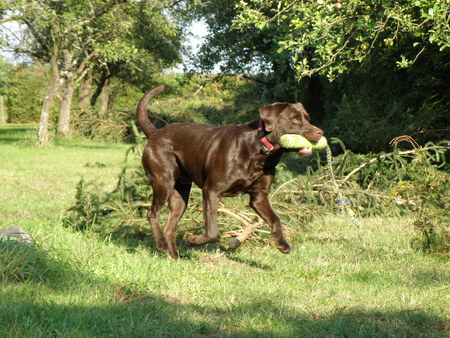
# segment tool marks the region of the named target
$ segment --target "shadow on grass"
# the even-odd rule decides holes
[[[236,255],[239,249],[231,249],[227,246],[230,239],[222,239],[217,242],[199,246],[187,246],[184,241],[184,237],[185,237],[192,233],[190,230],[183,230],[178,233],[176,237],[176,242],[180,261],[181,260],[197,260],[201,254],[205,253],[212,254],[219,252],[223,254],[230,260],[250,267],[268,271],[273,269],[271,266],[263,264],[254,260],[241,258]],[[168,253],[163,253],[158,250],[150,231],[137,233],[135,230],[134,233],[119,237],[115,237],[118,235],[113,233],[108,236],[114,244],[126,247],[128,252],[134,252],[139,248],[144,248],[153,254],[157,254],[161,257],[166,257],[170,260],[172,259]],[[194,233],[199,235],[203,231],[198,231]]]
[[[265,270],[272,270],[272,267],[250,259],[244,259],[234,255],[238,251],[235,249],[229,249],[227,246],[228,244],[221,241],[214,243],[207,244],[202,246],[194,247],[186,246],[183,238],[186,234],[182,233],[177,236],[177,247],[180,260],[190,260],[192,259],[197,260],[202,253],[214,254],[218,252],[223,253],[229,260],[254,268]],[[153,236],[143,233],[141,237],[135,234],[119,240],[112,240],[117,245],[121,245],[126,247],[128,252],[134,252],[139,248],[144,248],[153,254],[157,254],[161,257],[167,257],[168,260],[172,260],[169,254],[160,252],[156,247]]]
[[[296,336],[319,337],[327,336],[350,337],[388,337],[423,336],[432,337],[445,336],[445,323],[438,318],[422,311],[372,311],[345,309],[338,309],[329,315],[318,315],[297,309],[279,306],[273,302],[255,300],[251,303],[240,306],[217,308],[213,303],[206,305],[182,304],[173,299],[167,299],[151,293],[136,295],[132,293],[128,297],[120,295],[123,291],[120,287],[105,285],[111,292],[112,298],[108,304],[85,305],[58,304],[54,302],[42,302],[30,300],[15,300],[14,291],[3,292],[0,302],[0,336],[112,336],[147,337],[174,336],[178,337],[193,336],[232,336],[291,337]]]
[[[14,144],[29,141],[33,136],[37,136],[38,127],[35,125],[2,125],[0,128],[0,144]]]
[[[33,146],[37,146],[38,142],[38,126],[34,125],[2,125],[0,128],[0,144],[17,145],[17,144]],[[110,143],[102,143],[98,142],[96,143],[92,141],[74,138],[66,138],[68,139],[54,137],[52,143],[50,144],[58,147],[61,146],[68,148],[91,149],[95,150],[98,149],[105,149],[116,148],[118,144]]]
[[[46,251],[35,245],[24,244],[15,240],[6,240],[0,239],[0,283],[9,282],[18,282],[31,281],[39,283],[46,282],[51,276],[55,277],[58,273],[58,264],[50,258]]]
[[[255,288],[251,297],[247,294],[242,301],[216,305],[211,295],[209,303],[181,300],[171,297],[164,297],[153,290],[151,285],[139,285],[135,283],[120,283],[96,276],[84,267],[74,267],[70,262],[51,258],[47,251],[35,247],[34,251],[24,250],[29,256],[33,251],[37,258],[40,271],[32,270],[30,274],[39,274],[20,281],[2,280],[0,291],[0,336],[128,336],[133,337],[158,336],[210,336],[285,337],[301,336],[316,337],[330,336],[349,337],[383,337],[392,336],[403,337],[408,336],[445,337],[448,328],[443,319],[422,310],[369,310],[352,307],[335,308],[323,313],[317,313],[308,309],[309,304],[286,305],[284,300],[261,294]],[[234,257],[228,258],[251,266],[251,262]],[[265,269],[264,265],[255,267]]]
[[[227,253],[226,256],[229,260],[246,265],[250,267],[268,271],[274,269],[270,266],[265,264],[263,264],[254,260],[246,259],[238,257],[229,253]]]

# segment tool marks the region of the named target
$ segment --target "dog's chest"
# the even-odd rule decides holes
[[[260,159],[261,160],[256,160],[250,161],[246,167],[242,167],[242,170],[237,170],[230,175],[227,179],[222,182],[226,187],[223,192],[222,196],[233,196],[253,191],[255,186],[262,176],[266,175],[266,164],[264,160]]]

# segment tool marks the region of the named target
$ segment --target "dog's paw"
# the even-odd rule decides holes
[[[168,247],[166,242],[164,241],[156,241],[156,247],[159,251],[164,253],[168,252]]]
[[[188,237],[184,239],[185,245],[189,247],[195,246],[197,245],[195,239],[196,241],[197,236],[193,235],[192,235],[188,236]]]
[[[184,241],[186,246],[188,246],[190,247],[203,245],[208,243],[212,243],[216,241],[218,239],[217,235],[216,237],[209,237],[204,234],[200,234],[202,235],[191,235],[187,237]]]
[[[290,253],[291,249],[290,245],[285,241],[281,241],[277,244],[277,248],[283,253],[287,254]]]

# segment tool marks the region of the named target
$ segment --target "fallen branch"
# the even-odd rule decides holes
[[[245,225],[241,233],[230,241],[228,245],[230,249],[235,249],[241,245],[248,237],[260,227],[264,224],[263,219],[256,223],[252,223],[249,218],[241,214],[237,214],[230,210],[226,208],[219,208],[218,211],[226,214],[238,220]]]
[[[250,224],[243,229],[242,233],[233,239],[228,244],[230,249],[235,249],[241,245],[248,237],[260,227],[265,223],[262,220],[257,223]]]
[[[224,213],[232,217],[237,219],[246,226],[248,226],[252,223],[251,219],[246,216],[242,214],[237,214],[234,212],[226,208],[221,207],[221,208],[218,209],[218,212]]]
[[[385,158],[393,155],[395,153],[389,153],[387,154],[381,155],[366,162],[362,164],[351,172],[345,177],[343,178],[342,182],[346,181],[352,176],[356,173],[360,171],[367,166],[373,163],[374,162],[385,159]],[[414,154],[420,151],[424,151],[440,149],[450,149],[449,147],[441,146],[430,146],[432,147],[421,148],[407,151],[399,152],[398,155],[403,156],[411,154]]]

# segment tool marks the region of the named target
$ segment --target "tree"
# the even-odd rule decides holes
[[[271,73],[277,84],[281,82],[292,82],[291,75],[294,71],[299,79],[316,74],[325,75],[331,80],[357,64],[361,64],[373,53],[393,61],[400,67],[409,67],[428,49],[435,45],[442,51],[450,46],[450,24],[449,19],[450,5],[449,1],[419,0],[414,1],[374,0],[333,1],[326,0],[302,1],[280,0],[218,0],[216,1],[204,1],[196,8],[199,14],[207,23],[209,30],[198,61],[204,69],[211,69],[219,62],[222,66],[222,70],[238,72],[261,71]]]
[[[293,67],[300,77],[319,73],[333,79],[354,65],[364,62],[371,53],[381,50],[384,57],[392,59],[400,67],[407,67],[412,65],[426,49],[433,45],[438,46],[441,51],[450,47],[450,3],[446,1],[422,0],[408,1],[380,0],[329,1],[324,0],[302,1],[247,0],[239,2],[237,6],[237,17],[233,22],[233,28],[242,31],[253,29],[259,32],[270,30],[272,26],[282,26],[287,28],[276,39],[280,53],[286,52],[290,54]]]
[[[141,58],[150,58],[153,63],[164,65],[178,60],[181,36],[177,23],[171,23],[165,10],[173,6],[172,1],[149,0],[130,2],[123,0],[85,0],[81,1],[67,0],[54,1],[50,0],[28,0],[23,2],[3,1],[0,8],[5,8],[10,15],[9,19],[22,23],[25,28],[22,41],[15,45],[8,43],[18,53],[24,53],[32,57],[35,62],[46,62],[50,64],[49,88],[43,103],[39,135],[40,143],[45,144],[48,139],[48,118],[50,110],[61,86],[61,101],[58,122],[58,134],[67,136],[71,104],[75,86],[82,79],[94,65],[102,65],[106,68],[109,63],[126,64],[137,69]],[[142,39],[153,35],[164,43],[166,49],[163,53],[150,47]]]
[[[223,70],[237,73],[262,72],[267,75],[266,91],[272,94],[270,99],[283,100],[301,100],[332,136],[336,136],[351,142],[352,149],[360,151],[385,150],[392,138],[406,132],[425,141],[440,139],[448,126],[448,112],[450,108],[450,80],[448,62],[450,55],[450,3],[446,1],[420,0],[407,1],[353,0],[274,1],[270,0],[218,0],[214,1],[202,1],[197,8],[198,15],[203,18],[208,26],[208,34],[196,60],[202,65],[201,69],[213,69],[218,62]]]
[[[237,10],[240,0],[219,0],[217,1],[204,1],[196,7],[198,15],[208,25],[208,33],[198,55],[193,60],[195,67],[201,71],[211,71],[219,65],[222,72],[239,74],[258,73],[263,73],[271,76],[264,80],[272,91],[275,99],[296,99],[292,96],[294,89],[299,85],[292,68],[292,60],[289,52],[281,50],[278,42],[280,38],[286,35],[289,27],[284,24],[267,26],[263,31],[251,25],[236,29],[234,23],[240,12]]]

